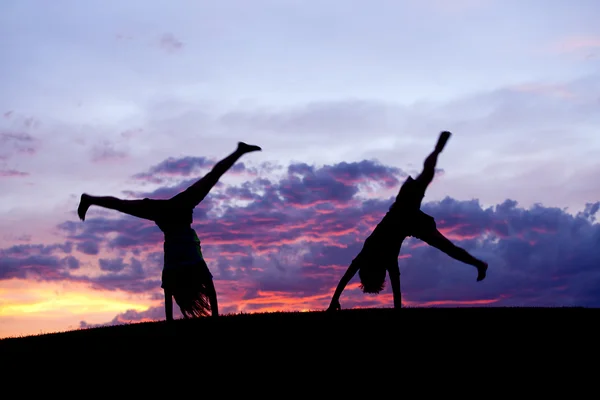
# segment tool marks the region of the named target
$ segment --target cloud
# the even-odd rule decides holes
[[[561,52],[587,51],[600,49],[600,36],[572,36],[560,40],[554,45],[554,49]]]
[[[126,312],[118,314],[114,319],[106,323],[98,324],[91,324],[84,321],[80,321],[80,329],[94,328],[141,322],[149,322],[164,319],[164,307],[152,307],[145,311],[127,310]],[[174,317],[179,318],[182,316],[179,310],[174,309]]]
[[[134,179],[146,181],[152,183],[157,183],[159,184],[165,182],[165,177],[169,177],[188,176],[192,173],[194,173],[201,169],[211,167],[215,163],[205,157],[194,157],[189,156],[178,158],[170,157],[162,162],[150,167],[148,171],[133,175]]]
[[[459,198],[480,198],[483,204],[495,204],[507,198],[516,198],[527,206],[542,201],[547,204],[583,207],[585,202],[595,201],[600,194],[598,188],[588,185],[586,177],[600,172],[593,160],[599,157],[593,129],[600,121],[597,111],[600,76],[593,74],[568,81],[537,80],[486,90],[448,100],[430,100],[406,104],[374,100],[347,100],[312,102],[286,107],[252,107],[224,113],[219,117],[220,125],[234,132],[249,132],[269,138],[269,147],[295,162],[308,157],[321,163],[329,161],[375,159],[390,165],[406,165],[405,173],[417,173],[424,158],[432,148],[436,133],[443,128],[456,133],[440,159],[439,166],[452,165],[452,174],[430,193],[438,198],[446,194]],[[557,194],[556,187],[563,188]]]
[[[74,270],[79,269],[81,264],[79,260],[73,256],[67,256],[62,260],[63,262],[69,269]]]
[[[65,272],[65,268],[72,268],[75,264],[71,256],[65,257],[65,254],[70,254],[72,250],[72,243],[68,241],[64,243],[51,245],[39,245],[27,244],[17,245],[2,249],[0,249],[0,280],[11,279],[26,279],[30,278],[51,281],[68,279],[68,273]]]
[[[12,234],[4,234],[3,238],[8,241],[25,242],[29,242],[32,240],[32,236],[30,234],[16,235]]]
[[[27,154],[29,155],[34,154],[37,148],[37,140],[31,135],[25,132],[13,131],[6,132],[0,132],[0,148],[3,150],[0,154],[5,158],[13,156],[16,153]]]
[[[233,111],[225,113],[218,118],[223,126],[231,128],[249,128],[267,133],[280,133],[309,135],[312,137],[320,135],[326,132],[342,132],[346,135],[363,134],[368,131],[379,131],[389,126],[390,119],[399,118],[400,116],[394,117],[393,112],[399,111],[399,107],[377,101],[355,100],[347,100],[343,101],[311,102],[304,105],[289,109],[265,108],[259,108],[246,111]]]
[[[179,40],[173,35],[169,33],[164,33],[161,37],[159,41],[159,45],[161,49],[168,53],[174,53],[180,51],[183,47],[183,43]]]
[[[99,252],[99,246],[97,242],[95,241],[84,241],[86,242],[81,242],[77,244],[77,250],[85,254],[90,255],[97,255]]]
[[[124,138],[127,139],[131,139],[137,137],[138,137],[144,133],[144,130],[140,128],[136,128],[138,129],[129,129],[122,131],[120,135]]]
[[[524,299],[525,288],[515,295],[510,291],[556,264],[582,266],[588,261],[561,253],[593,258],[583,234],[596,235],[593,208],[578,216],[553,206],[579,209],[600,199],[597,128],[600,80],[592,67],[597,46],[592,2],[576,8],[557,2],[547,5],[542,19],[535,8],[484,0],[430,1],[364,3],[347,8],[338,0],[307,12],[296,1],[282,5],[239,3],[235,14],[228,5],[173,7],[168,4],[144,4],[145,14],[100,2],[71,5],[68,12],[55,5],[19,6],[0,16],[1,24],[15,41],[5,48],[3,89],[0,98],[0,168],[4,230],[15,236],[34,233],[28,243],[71,242],[73,251],[42,253],[34,248],[2,255],[2,276],[85,281],[102,290],[149,291],[158,296],[163,234],[150,222],[120,215],[115,211],[92,208],[86,223],[76,220],[73,204],[81,191],[111,192],[128,198],[147,197],[167,198],[190,185],[217,160],[196,156],[225,154],[237,138],[255,141],[266,149],[238,164],[195,211],[195,219],[225,310],[309,307],[323,307],[340,275],[386,210],[404,176],[416,173],[440,129],[456,132],[440,160],[441,169],[425,200],[448,235],[492,262],[489,280],[473,287],[472,272],[412,240],[406,242],[402,260],[406,300],[421,304],[485,301],[491,304],[562,302],[584,302],[585,287],[560,292],[540,277],[544,299]],[[343,305],[389,304],[389,293],[380,297],[364,297],[351,285]],[[572,289],[582,280],[570,269],[559,282]],[[569,38],[568,32],[581,32],[549,51],[545,44],[556,38]],[[559,254],[550,260],[542,255],[544,241]],[[162,26],[147,25],[148,15],[161,15]],[[596,283],[592,271],[580,272],[590,285]],[[501,35],[473,35],[474,31],[505,32]],[[65,222],[50,232],[37,226],[54,226],[56,221]],[[523,272],[510,267],[528,259]],[[24,242],[9,238],[0,247]],[[41,21],[32,30],[26,23],[33,19]],[[496,290],[498,282],[508,282],[508,287]],[[21,215],[37,225],[22,222]],[[502,31],[508,22],[514,29]]]
[[[543,95],[550,96],[555,96],[560,97],[564,99],[571,99],[576,97],[569,87],[565,85],[548,84],[540,83],[530,83],[513,86],[512,89],[516,91]]]
[[[100,270],[109,272],[88,280],[92,288],[100,290],[120,290],[132,293],[147,293],[160,287],[160,279],[155,276],[149,276],[148,271],[152,271],[151,267],[145,269],[141,261],[134,257],[130,257],[129,263],[124,263],[122,259],[99,259]]]
[[[119,272],[123,270],[125,268],[125,264],[124,264],[122,259],[118,258],[114,258],[116,259],[99,259],[99,263],[101,271]]]
[[[200,236],[203,253],[214,276],[223,312],[322,309],[326,307],[338,281],[372,230],[388,210],[407,171],[371,160],[320,165],[301,163],[268,167],[279,172],[278,176],[251,175],[246,181],[223,183],[215,188],[195,210],[194,227]],[[485,207],[478,199],[460,200],[447,196],[439,200],[424,200],[423,210],[436,218],[439,230],[455,243],[490,264],[488,278],[482,283],[475,283],[476,272],[474,268],[452,259],[440,251],[411,238],[405,240],[400,256],[401,278],[404,300],[407,305],[438,306],[483,304],[503,306],[516,305],[539,306],[564,305],[600,306],[600,297],[595,289],[600,283],[600,226],[596,221],[600,201],[590,203],[580,213],[572,214],[565,209],[537,204],[527,208],[510,199]],[[155,301],[161,298],[160,284],[163,235],[153,222],[92,207],[85,221],[64,221],[56,227],[63,242],[47,245],[27,243],[0,249],[0,279],[29,279],[86,283],[94,290],[118,290],[134,294],[148,293]],[[172,175],[175,184],[136,194],[142,196],[174,194],[194,180],[181,178],[206,165],[204,158],[180,159],[170,158],[149,169],[161,174]],[[368,296],[359,291],[356,276],[342,296],[342,307],[391,306],[391,295],[389,284],[381,296]],[[144,313],[130,311],[109,323],[163,318],[159,306]],[[432,183],[432,188],[449,178],[441,176]],[[177,165],[184,171],[177,175]]]
[[[110,162],[125,160],[128,156],[127,151],[116,149],[115,144],[107,140],[104,140],[99,144],[92,147],[91,150],[92,161],[95,163],[103,163]]]
[[[14,169],[10,169],[8,170],[0,170],[0,177],[20,177],[29,176],[29,173],[21,171],[13,170]]]
[[[72,253],[73,248],[81,251],[80,242],[75,245],[71,240],[66,242],[50,245],[35,245],[31,244],[17,245],[6,248],[0,249],[0,280],[11,279],[29,279],[45,281],[67,281],[87,283],[92,289],[101,290],[121,290],[132,293],[145,293],[159,286],[161,282],[155,277],[148,277],[141,262],[136,257],[130,257],[128,262],[124,262],[124,257],[118,258],[99,258],[97,264],[99,268],[87,268],[82,271],[82,261]],[[147,267],[148,271],[157,272],[151,267]],[[107,273],[98,275],[97,270]],[[148,254],[148,259],[152,260],[152,256]],[[90,252],[94,255],[99,252]]]
[[[136,197],[136,193],[161,189],[165,192],[155,194],[163,198],[177,190],[182,176],[196,179],[214,165],[218,158],[177,154],[182,150],[187,152],[193,140],[226,150],[238,138],[253,137],[266,151],[236,164],[227,176],[237,173],[243,177],[286,173],[285,169],[267,170],[267,161],[260,165],[261,157],[272,153],[282,164],[308,162],[317,165],[376,159],[388,165],[401,166],[405,173],[416,173],[442,127],[456,133],[440,160],[440,167],[452,166],[452,172],[430,194],[438,198],[446,194],[458,198],[478,198],[485,204],[495,204],[507,198],[517,198],[525,206],[541,200],[546,204],[579,207],[597,198],[598,189],[585,183],[584,175],[592,177],[600,172],[593,162],[599,154],[593,135],[595,126],[599,123],[597,109],[600,80],[596,74],[564,82],[547,79],[507,85],[451,99],[430,100],[404,104],[374,99],[345,99],[302,102],[285,106],[250,106],[246,103],[222,109],[176,96],[145,103],[140,107],[150,121],[129,120],[126,125],[141,130],[145,134],[122,137],[123,127],[99,127],[90,131],[105,138],[108,131],[116,135],[104,144],[94,142],[89,135],[81,135],[81,126],[56,126],[43,134],[39,155],[21,159],[18,164],[0,165],[0,170],[24,172],[40,178],[34,183],[41,190],[46,189],[54,202],[62,201],[58,191],[50,191],[49,179],[41,179],[42,175],[51,176],[67,187],[109,188],[130,177],[127,196]],[[27,201],[25,183],[30,180],[5,178],[16,201]],[[56,153],[82,136],[89,138],[71,153],[75,159],[56,159]],[[65,134],[47,141],[56,130]],[[136,167],[137,163],[149,165],[147,170]],[[82,167],[73,170],[70,165],[74,162]],[[199,138],[196,132],[197,126],[204,132]],[[53,125],[45,121],[44,129]],[[168,99],[175,103],[170,109]]]

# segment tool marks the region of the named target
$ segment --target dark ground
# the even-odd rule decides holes
[[[338,390],[342,386],[356,397],[379,398],[402,385],[417,387],[421,397],[442,393],[446,396],[463,396],[468,389],[475,395],[482,389],[489,395],[510,389],[512,395],[528,395],[519,388],[525,385],[533,390],[529,395],[557,395],[556,388],[562,385],[570,388],[569,397],[596,381],[600,338],[600,309],[573,308],[425,308],[345,310],[332,314],[324,312],[242,314],[192,320],[177,320],[170,326],[163,322],[142,323],[0,340],[0,365],[3,390],[15,386],[60,393],[66,390],[78,394],[75,384],[84,385],[87,396],[97,389],[119,394],[123,386],[134,392],[141,389],[160,390],[201,390],[218,385],[222,393],[243,393],[244,397],[260,395],[269,388],[278,398],[289,397],[298,390],[309,390],[314,398],[321,397],[319,390]],[[283,395],[276,385],[285,381],[289,385]],[[254,386],[238,383],[240,379],[250,379]],[[52,384],[40,385],[39,378],[47,378]],[[361,389],[375,392],[358,394]]]
[[[170,326],[163,322],[153,322],[77,330],[68,332],[4,339],[0,340],[0,353],[79,352],[107,349],[126,349],[131,354],[148,346],[159,351],[167,351],[174,342],[193,350],[199,340],[211,342],[212,351],[234,351],[249,354],[257,352],[263,353],[280,345],[288,351],[311,349],[339,342],[363,340],[402,342],[409,340],[416,345],[425,345],[424,341],[463,340],[467,342],[488,341],[490,345],[499,337],[509,340],[527,341],[532,340],[558,340],[562,337],[578,337],[582,339],[592,332],[599,332],[600,309],[574,308],[486,308],[405,308],[398,312],[392,309],[368,309],[346,310],[331,314],[325,312],[241,314],[221,316],[217,319],[177,320]]]

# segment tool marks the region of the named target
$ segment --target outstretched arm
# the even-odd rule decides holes
[[[339,299],[343,291],[347,285],[354,276],[358,271],[358,264],[354,263],[351,263],[347,270],[340,280],[337,286],[333,296],[331,300],[330,305],[327,311],[331,311],[340,310],[341,308],[339,303]]]
[[[170,199],[170,201],[179,203],[181,207],[192,208],[196,207],[208,194],[218,181],[234,164],[242,155],[250,152],[263,150],[259,146],[249,145],[243,142],[238,142],[238,146],[236,150],[228,156],[217,163],[208,173],[185,190]]]
[[[434,177],[435,172],[435,168],[437,164],[437,159],[439,155],[443,150],[445,146],[451,135],[451,133],[447,131],[441,132],[435,147],[434,151],[428,155],[424,162],[422,171],[416,179],[416,181],[420,183],[425,188],[430,184]]]

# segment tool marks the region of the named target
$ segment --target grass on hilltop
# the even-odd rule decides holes
[[[450,335],[463,331],[468,334],[469,330],[478,329],[530,332],[546,326],[593,327],[600,314],[600,310],[577,307],[537,308],[490,307],[462,308],[405,308],[399,311],[387,308],[343,310],[332,314],[322,311],[298,312],[282,312],[223,315],[216,319],[206,318],[191,320],[176,320],[170,325],[164,321],[137,323],[81,329],[70,331],[0,339],[0,351],[16,352],[45,351],[76,351],[80,349],[125,348],[134,353],[143,344],[160,348],[169,347],[174,341],[194,347],[201,340],[211,344],[215,348],[273,347],[293,343],[304,345],[323,343],[331,338],[386,338],[393,332],[399,337],[409,337],[413,340],[421,340],[423,332]]]

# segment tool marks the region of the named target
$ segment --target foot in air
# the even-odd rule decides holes
[[[478,272],[477,281],[478,282],[483,280],[484,279],[485,279],[488,267],[488,264],[484,262],[483,262],[481,266],[477,267]]]
[[[79,218],[83,221],[85,220],[85,216],[90,205],[89,200],[89,196],[86,194],[82,194],[80,199],[80,203],[77,211]]]
[[[435,148],[436,152],[441,153],[445,146],[451,135],[452,134],[448,131],[445,131],[441,132],[437,143]]]
[[[250,145],[243,142],[238,142],[238,148],[241,152],[246,153],[257,151],[262,151],[262,148],[258,146],[254,145]]]

